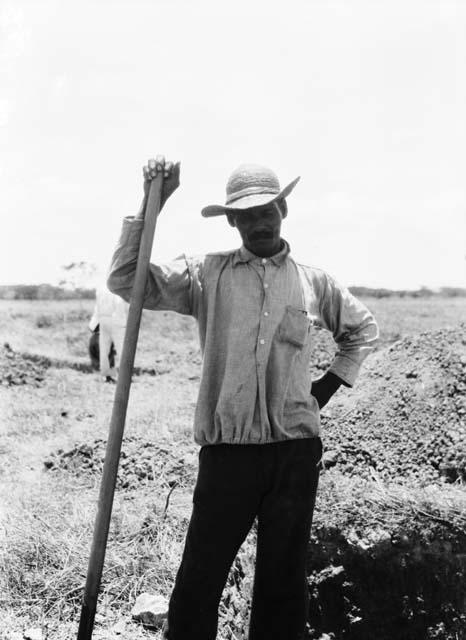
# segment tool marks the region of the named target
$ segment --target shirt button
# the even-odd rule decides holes
[[[264,313],[264,317],[265,315],[266,317],[269,315],[268,311],[265,311]]]
[[[260,344],[263,345],[265,344],[265,340],[264,339],[260,339]]]
[[[262,264],[266,264],[267,263],[267,259],[265,258],[262,259]]]
[[[266,289],[270,286],[266,283],[264,285],[265,290]]]

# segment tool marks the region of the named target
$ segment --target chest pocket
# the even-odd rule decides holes
[[[288,305],[285,310],[284,315],[278,327],[278,336],[279,340],[290,343],[299,348],[303,348],[306,343],[309,335],[311,323],[307,315],[304,311]]]

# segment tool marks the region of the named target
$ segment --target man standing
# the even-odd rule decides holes
[[[281,225],[288,212],[286,199],[300,178],[282,189],[274,172],[259,165],[242,165],[231,174],[226,187],[226,204],[204,207],[203,217],[225,215],[230,225],[238,230],[243,244],[238,250],[208,254],[200,258],[182,257],[167,265],[150,265],[144,305],[148,309],[170,310],[194,316],[198,323],[203,365],[194,423],[194,439],[201,447],[191,518],[182,559],[170,601],[167,636],[171,640],[215,640],[217,629],[219,601],[234,557],[257,516],[257,552],[249,640],[299,640],[305,629],[307,597],[305,563],[322,453],[319,411],[341,385],[352,386],[360,366],[377,339],[377,325],[368,309],[323,271],[296,263],[291,256],[289,244],[281,237]],[[128,301],[133,283],[150,181],[161,171],[165,175],[162,205],[179,185],[179,166],[166,162],[161,156],[144,167],[145,197],[138,216],[124,220],[121,238],[113,258],[107,286]],[[327,374],[313,383],[309,375],[310,330],[314,323],[331,330],[339,349]]]

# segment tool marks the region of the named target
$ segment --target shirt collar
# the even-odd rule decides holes
[[[262,259],[251,252],[243,245],[233,254],[233,266],[235,266],[239,263],[246,263],[254,261],[254,260],[261,261]],[[283,239],[282,240],[283,245],[279,252],[274,255],[267,258],[267,260],[279,267],[287,258],[290,252],[290,247],[287,241]]]

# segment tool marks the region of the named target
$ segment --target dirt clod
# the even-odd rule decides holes
[[[186,454],[186,448],[180,449],[179,444],[168,442],[161,444],[130,437],[123,440],[117,483],[118,488],[131,490],[155,480],[168,487],[179,486],[187,487],[192,485],[195,476],[196,458],[195,454]],[[77,444],[70,450],[53,452],[44,462],[45,469],[56,470],[62,469],[80,476],[92,476],[101,475],[106,452],[106,441],[97,438],[94,442]]]
[[[32,362],[26,359],[20,354],[14,351],[7,342],[0,349],[0,385],[7,387],[18,385],[28,385],[36,387],[40,386],[44,380],[46,368],[43,365]]]

